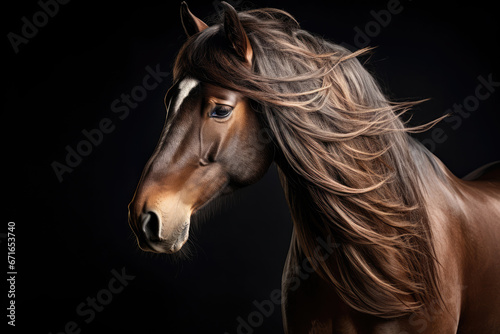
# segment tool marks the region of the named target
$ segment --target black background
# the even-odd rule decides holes
[[[280,287],[281,273],[291,233],[290,218],[274,168],[257,184],[238,192],[230,203],[207,219],[192,236],[196,244],[192,259],[174,263],[167,256],[151,255],[139,250],[127,222],[127,209],[144,165],[156,144],[165,116],[163,97],[170,84],[170,77],[165,80],[122,121],[110,109],[111,102],[141,83],[148,65],[169,72],[175,55],[185,38],[179,19],[179,1],[105,2],[73,1],[59,7],[59,12],[15,54],[6,36],[10,32],[20,34],[23,16],[31,18],[40,8],[36,1],[23,1],[4,9],[4,91],[2,121],[4,131],[3,178],[2,233],[6,233],[8,221],[16,221],[16,281],[17,329],[36,328],[37,333],[60,333],[69,321],[75,321],[83,333],[237,333],[238,317],[245,319],[256,309],[252,302],[268,299],[271,291]],[[498,12],[493,2],[455,2],[435,4],[401,0],[402,12],[391,17],[391,22],[370,39],[370,46],[378,46],[365,64],[381,83],[389,96],[396,100],[432,99],[414,110],[412,125],[429,121],[475,93],[479,76],[500,81]],[[461,176],[486,163],[499,159],[500,128],[499,105],[500,92],[495,91],[455,130],[447,123],[439,124],[448,139],[436,145],[434,152],[456,175]],[[336,42],[356,46],[354,28],[364,29],[374,18],[370,12],[387,8],[388,1],[255,1],[231,1],[237,9],[275,7],[290,11],[305,29]],[[65,162],[66,144],[74,148],[84,137],[81,131],[96,128],[102,118],[110,118],[116,128],[60,183],[51,167],[53,161]],[[114,269],[123,269],[135,278],[88,324],[76,311],[77,306],[107,287]],[[254,333],[282,333],[281,311],[277,308]],[[190,9],[202,19],[213,17],[218,7],[211,1],[189,1]],[[417,136],[420,140],[431,137],[429,132]],[[6,240],[2,238],[2,251],[6,253]]]

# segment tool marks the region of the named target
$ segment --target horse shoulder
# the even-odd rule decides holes
[[[458,182],[463,198],[465,215],[464,224],[466,230],[465,237],[466,242],[464,262],[464,296],[459,333],[477,333],[481,332],[500,333],[500,279],[500,261],[498,257],[500,253],[500,161],[483,166],[471,173]]]

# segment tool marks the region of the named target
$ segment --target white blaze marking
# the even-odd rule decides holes
[[[197,85],[198,85],[199,81],[195,79],[191,78],[184,78],[179,84],[179,91],[173,111],[173,114],[177,112],[184,101],[184,100]]]
[[[170,120],[166,125],[161,141],[163,142],[167,132],[170,128],[172,121],[173,117],[178,111],[185,99],[191,92],[199,83],[199,81],[195,79],[189,77],[184,79],[180,82],[178,87],[179,91],[175,99],[176,101],[173,110],[171,110],[171,105],[173,97],[170,99],[169,104],[167,108],[167,114],[171,113]]]

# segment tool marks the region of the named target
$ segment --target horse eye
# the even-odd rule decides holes
[[[232,107],[224,105],[216,105],[211,111],[209,116],[215,118],[224,118],[228,117],[231,113],[233,109]]]

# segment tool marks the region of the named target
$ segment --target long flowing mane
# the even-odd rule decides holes
[[[265,128],[269,129],[276,148],[276,157],[283,186],[291,210],[298,249],[307,257],[320,276],[334,285],[340,297],[350,306],[359,311],[383,317],[397,317],[416,311],[427,302],[439,300],[437,285],[437,270],[428,215],[421,187],[421,176],[411,150],[425,150],[414,143],[408,132],[424,130],[431,125],[407,127],[398,115],[411,107],[413,103],[392,103],[383,94],[372,76],[366,71],[357,58],[368,50],[353,52],[304,31],[288,13],[274,9],[259,9],[239,13],[239,17],[251,43],[254,55],[252,67],[248,68],[231,50],[224,36],[222,24],[216,24],[191,37],[179,52],[174,69],[174,81],[186,75],[230,89],[240,91],[250,99]],[[317,245],[317,237],[329,235],[340,245],[326,261],[320,260],[313,252]]]

